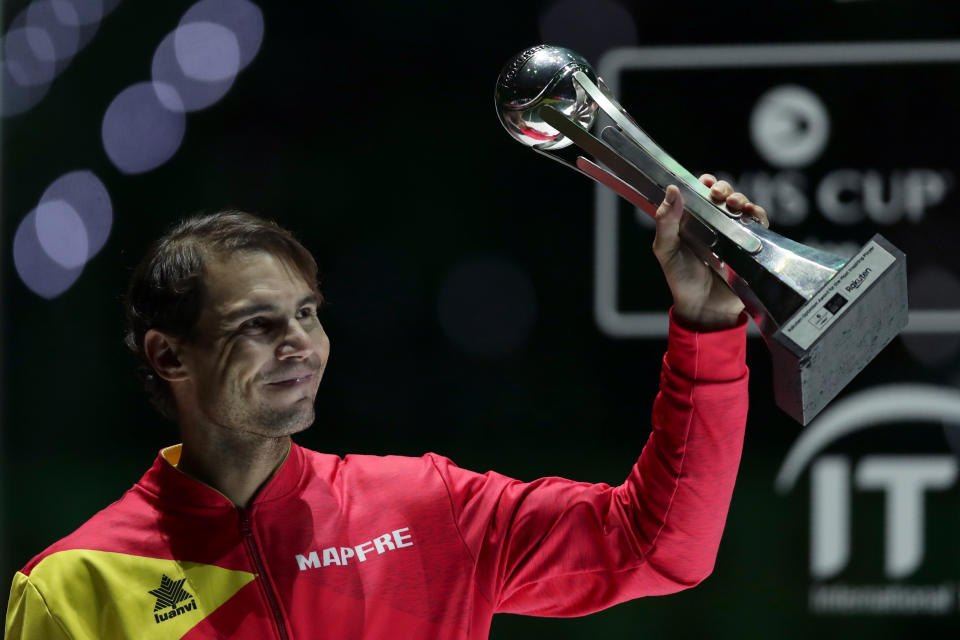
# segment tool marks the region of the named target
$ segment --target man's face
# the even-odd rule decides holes
[[[318,297],[294,267],[266,252],[250,251],[207,261],[205,278],[207,298],[192,341],[181,346],[179,357],[188,372],[188,378],[178,385],[177,396],[181,420],[212,422],[230,429],[272,437],[287,435],[306,429],[314,420],[314,400],[329,353],[329,341],[317,317]]]

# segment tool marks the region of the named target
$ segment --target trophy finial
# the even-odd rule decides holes
[[[544,150],[557,150],[573,143],[540,117],[540,107],[550,105],[589,131],[595,119],[598,106],[572,79],[575,71],[583,71],[594,82],[598,81],[596,74],[586,59],[569,49],[542,44],[522,51],[507,63],[497,79],[495,97],[497,113],[501,122],[511,136],[525,145]]]

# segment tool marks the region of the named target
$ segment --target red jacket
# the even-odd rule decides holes
[[[176,470],[180,446],[164,449],[152,467],[133,488],[78,529],[33,559],[15,576],[7,616],[7,639],[206,638],[266,639],[271,638],[487,638],[493,613],[506,612],[545,616],[580,616],[632,598],[673,592],[700,583],[713,568],[740,457],[747,406],[744,326],[725,332],[695,335],[672,325],[649,441],[623,485],[613,487],[550,477],[525,484],[493,472],[473,474],[432,453],[416,458],[351,455],[343,459],[293,446],[285,462],[247,510],[238,510],[224,496]]]

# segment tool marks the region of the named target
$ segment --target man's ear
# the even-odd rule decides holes
[[[159,377],[169,381],[176,381],[188,378],[186,369],[179,357],[179,342],[170,336],[156,329],[149,329],[144,336],[144,351],[146,358]]]

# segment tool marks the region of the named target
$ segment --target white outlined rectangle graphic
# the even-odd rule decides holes
[[[890,42],[666,47],[631,47],[610,50],[600,61],[598,72],[615,96],[620,96],[622,72],[644,70],[785,67],[812,67],[895,64],[960,63],[960,41],[926,41],[922,42]],[[613,337],[634,337],[661,338],[667,336],[668,320],[665,312],[623,311],[618,302],[618,275],[620,228],[618,196],[605,187],[595,185],[595,236],[594,313],[598,325],[604,333]],[[960,333],[960,309],[933,309],[929,310],[911,310],[905,334]],[[751,323],[751,335],[760,335]]]

